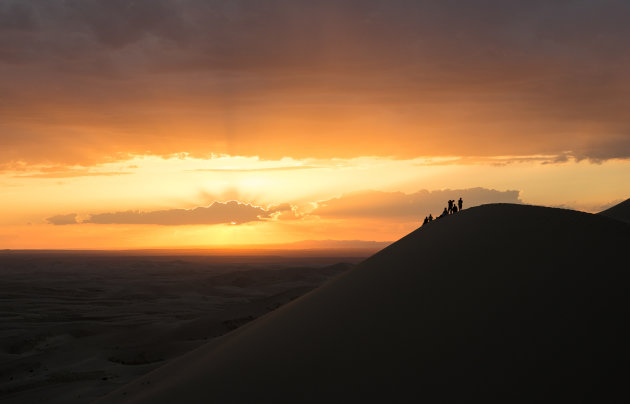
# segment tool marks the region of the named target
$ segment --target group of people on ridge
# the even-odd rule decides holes
[[[448,207],[445,207],[441,215],[435,218],[438,219],[444,217],[448,215],[456,213],[463,209],[463,201],[461,197],[460,197],[456,205],[455,200],[448,200]],[[434,220],[433,216],[430,213],[424,220],[423,225],[428,223]]]

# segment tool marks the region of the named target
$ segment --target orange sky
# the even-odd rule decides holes
[[[457,3],[445,1],[225,1],[88,1],[80,2],[7,0],[0,3],[0,248],[116,248],[198,246],[286,242],[308,239],[394,240],[414,228],[427,213],[440,211],[444,201],[462,196],[472,204],[498,201],[531,203],[595,211],[629,197],[630,93],[627,14],[630,6],[621,2],[593,1],[570,3],[495,1]]]

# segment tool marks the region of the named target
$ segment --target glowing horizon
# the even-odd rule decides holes
[[[465,203],[513,202],[565,207],[595,212],[621,201],[629,191],[625,180],[630,164],[627,160],[612,160],[599,164],[583,161],[554,162],[550,156],[504,156],[490,159],[424,158],[402,160],[380,157],[348,159],[262,160],[256,157],[215,156],[209,160],[180,155],[175,157],[137,156],[128,160],[86,167],[36,167],[4,172],[0,177],[4,190],[4,209],[0,214],[4,248],[110,248],[201,247],[288,243],[303,240],[332,239],[392,241],[415,229],[424,215],[438,212],[446,199],[464,194]],[[559,183],[566,184],[561,193],[556,189]],[[410,204],[409,210],[401,213],[399,208]]]
[[[244,1],[63,1],[9,0],[0,3],[0,248],[132,248],[283,243],[311,239],[394,240],[414,229],[425,215],[440,209],[445,189],[462,191],[476,203],[503,201],[565,207],[594,213],[630,197],[630,93],[627,16],[630,5],[595,1],[568,3],[491,1],[484,6],[434,1],[271,1],[261,4]]]

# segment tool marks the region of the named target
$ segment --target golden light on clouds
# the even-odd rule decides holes
[[[569,207],[591,211],[628,197],[628,163],[630,156],[630,104],[628,3],[607,1],[559,2],[493,0],[480,7],[473,2],[348,0],[340,1],[151,0],[77,1],[4,0],[0,4],[0,247],[120,248],[126,246],[221,245],[323,238],[394,239],[412,229],[448,188],[466,193],[480,204],[500,200]],[[346,203],[352,200],[373,216],[358,215]],[[408,204],[416,207],[405,216],[392,216],[388,210],[405,211]]]
[[[462,194],[468,203],[521,202],[559,206],[595,211],[615,201],[630,190],[626,179],[630,164],[627,160],[611,160],[599,165],[584,161],[553,162],[549,156],[509,156],[486,158],[427,157],[405,160],[380,157],[363,157],[351,159],[296,159],[264,160],[257,157],[219,156],[203,159],[180,154],[172,157],[138,156],[128,160],[92,166],[43,166],[4,172],[0,177],[3,188],[3,209],[0,213],[0,223],[3,227],[3,245],[13,248],[124,248],[214,246],[248,244],[283,243],[309,239],[345,238],[384,241],[396,239],[418,226],[421,216],[439,210],[447,195]],[[476,189],[470,187],[473,178]]]

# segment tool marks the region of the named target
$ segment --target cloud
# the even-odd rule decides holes
[[[80,171],[67,171],[65,172],[49,172],[45,173],[25,174],[20,174],[12,176],[15,178],[70,178],[79,177],[102,176],[116,176],[120,175],[133,174],[130,172],[124,172],[120,171],[112,172],[102,172]]]
[[[264,157],[354,157],[364,155],[383,155],[409,158],[428,154],[470,156],[556,154],[570,151],[580,159],[630,158],[630,81],[626,73],[630,68],[626,50],[630,35],[627,19],[630,3],[611,0],[589,0],[570,2],[488,0],[481,2],[383,0],[270,0],[265,2],[209,0],[93,0],[73,1],[41,0],[5,0],[0,2],[0,130],[4,147],[0,148],[0,162],[89,164],[131,154],[218,153]]]
[[[65,225],[78,224],[77,219],[76,221],[77,214],[73,213],[70,214],[60,215],[53,216],[46,219],[47,222],[54,225]]]
[[[277,171],[291,171],[298,170],[313,169],[322,168],[321,166],[303,165],[298,166],[286,166],[272,167],[250,168],[213,168],[199,169],[189,170],[187,171],[202,172],[254,172]]]
[[[148,224],[169,226],[188,225],[241,224],[250,222],[271,221],[292,221],[304,219],[357,219],[384,220],[392,222],[416,221],[430,213],[440,214],[448,199],[463,198],[465,208],[487,203],[523,203],[519,198],[519,191],[514,190],[500,191],[482,188],[442,190],[431,191],[423,190],[410,194],[399,192],[369,191],[352,192],[339,197],[317,202],[315,209],[302,209],[290,203],[285,203],[264,207],[232,200],[227,202],[214,202],[209,206],[190,209],[174,209],[151,211],[126,211],[92,214],[80,223],[103,224]],[[46,220],[56,225],[77,223],[76,214],[54,216]]]
[[[284,221],[289,220],[298,220],[303,218],[307,214],[300,212],[297,206],[287,203],[283,203],[285,204],[274,205],[269,208],[269,217],[276,221],[280,220]]]
[[[129,211],[109,213],[92,214],[82,223],[105,224],[148,224],[172,226],[177,225],[201,225],[224,224],[240,224],[270,219],[275,215],[279,214],[286,210],[290,210],[291,206],[287,204],[265,208],[235,201],[215,202],[206,207],[198,207],[191,209],[174,209],[144,212],[140,211]]]
[[[446,205],[448,200],[462,198],[464,202],[464,208],[490,203],[523,203],[519,198],[519,191],[515,190],[500,191],[482,188],[471,188],[473,189],[445,190],[428,191],[423,190],[410,194],[399,192],[367,191],[349,193],[337,198],[319,202],[317,208],[310,213],[325,218],[338,218],[342,219],[361,218],[399,220],[418,220],[431,213],[435,216],[440,214]]]
[[[0,163],[0,174],[7,172],[12,173],[12,178],[63,178],[80,177],[103,176],[114,176],[131,174],[134,172],[128,170],[139,167],[136,165],[128,165],[124,167],[127,170],[114,166],[100,165],[91,167],[54,164],[48,164],[30,165],[23,161]]]
[[[574,154],[577,161],[587,159],[595,163],[600,163],[606,160],[612,159],[627,158],[630,154],[630,129],[626,135],[620,135],[604,137],[599,139],[590,139],[578,149]]]

